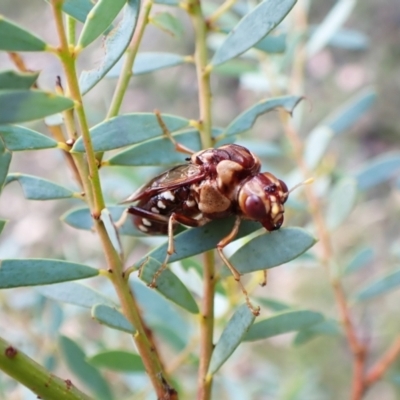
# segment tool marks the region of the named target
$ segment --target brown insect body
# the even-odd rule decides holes
[[[235,215],[236,220],[231,232],[216,245],[221,258],[231,271],[234,277],[240,284],[248,305],[254,314],[258,315],[259,309],[252,306],[245,289],[240,281],[240,274],[225,256],[222,249],[236,237],[242,219],[259,221],[268,231],[279,229],[283,222],[284,204],[288,197],[289,192],[285,183],[268,172],[260,173],[261,164],[258,158],[244,147],[234,144],[230,144],[214,149],[207,149],[193,154],[186,164],[175,167],[159,175],[128,198],[126,202],[138,201],[137,205],[129,207],[127,211],[133,215],[133,221],[139,230],[148,234],[168,234],[169,242],[166,259],[159,270],[154,276],[150,286],[156,286],[156,280],[166,266],[169,257],[174,251],[173,237],[174,229],[178,223],[188,226],[199,227],[213,220]]]
[[[173,215],[176,222],[189,226],[201,226],[212,220],[234,215],[241,218],[259,221],[269,231],[279,229],[283,221],[284,203],[288,196],[288,190],[285,184],[270,173],[260,173],[261,164],[258,158],[244,147],[234,144],[229,144],[216,149],[209,149],[198,152],[192,155],[188,164],[178,166],[167,171],[155,178],[127,199],[130,202],[138,201],[137,205],[128,208],[128,212],[132,214],[134,223],[141,231],[150,234],[167,234],[169,218]]]

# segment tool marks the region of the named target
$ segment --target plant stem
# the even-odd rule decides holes
[[[219,6],[207,19],[209,25],[213,24],[216,21],[233,6],[236,2],[236,0],[227,0]]]
[[[76,73],[74,49],[68,44],[64,29],[61,10],[62,6],[62,0],[52,0],[53,11],[61,44],[58,53],[64,68],[71,97],[75,100],[75,108],[81,131],[86,154],[86,159],[80,154],[73,154],[77,166],[88,198],[96,232],[99,236],[107,262],[109,277],[112,282],[120,300],[122,309],[126,317],[137,330],[133,337],[155,391],[159,399],[177,400],[177,393],[168,383],[155,347],[148,335],[149,331],[142,320],[138,306],[129,286],[128,279],[125,278],[122,260],[113,246],[101,217],[101,210],[105,207],[94,150],[92,145]]]
[[[202,12],[200,0],[190,0],[187,5],[187,11],[192,19],[195,35],[195,52],[194,57],[198,86],[199,111],[200,117],[199,124],[199,130],[203,149],[213,147],[212,132],[211,93],[210,80],[210,74],[211,70],[207,67],[208,63],[208,53],[206,40],[207,36],[208,28]],[[207,377],[207,373],[213,349],[214,313],[215,277],[215,260],[213,251],[209,251],[204,255],[203,300],[200,325],[200,361],[198,377],[198,387],[197,400],[209,400],[211,397],[212,383],[212,377]]]
[[[8,343],[0,337],[0,369],[19,382],[28,388],[40,398],[50,400],[91,400],[92,398],[77,389],[69,379],[64,380],[52,374],[21,351]]]
[[[130,80],[133,74],[133,67],[134,61],[146,27],[148,22],[148,17],[152,7],[153,2],[150,0],[144,4],[140,13],[134,35],[130,44],[126,52],[125,60],[118,81],[111,103],[107,116],[107,120],[118,115],[125,94]]]
[[[210,83],[210,74],[211,70],[208,66],[208,53],[206,39],[208,29],[202,12],[201,5],[199,0],[193,0],[189,2],[188,11],[191,17],[195,33],[195,53],[194,57],[195,61],[199,95],[198,94],[200,114],[199,128],[202,146],[204,148],[208,148],[213,146],[212,136],[212,123],[211,100],[212,99]]]
[[[211,399],[212,382],[212,377],[207,375],[208,369],[214,346],[213,342],[214,320],[214,296],[216,280],[215,277],[215,261],[214,252],[207,252],[204,256],[204,274],[203,278],[204,282],[203,297],[200,325],[200,361],[198,379],[198,391],[197,400],[207,400]]]

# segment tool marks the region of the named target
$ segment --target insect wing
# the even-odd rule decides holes
[[[191,164],[184,164],[173,168],[159,175],[140,188],[125,200],[123,203],[127,203],[150,198],[164,191],[177,189],[181,186],[188,185],[203,179],[205,176],[204,168],[202,166]]]

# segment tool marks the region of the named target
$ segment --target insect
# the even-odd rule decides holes
[[[223,253],[223,248],[233,241],[238,232],[241,220],[246,219],[260,222],[267,231],[280,229],[284,219],[284,206],[289,194],[286,184],[269,172],[260,173],[261,165],[260,160],[246,148],[236,144],[228,144],[215,149],[211,148],[197,152],[187,159],[188,163],[177,166],[157,176],[130,196],[125,202],[138,202],[128,208],[127,212],[132,215],[135,226],[141,231],[147,234],[168,234],[169,241],[166,259],[160,269],[155,275],[150,286],[155,286],[157,278],[166,266],[169,257],[174,251],[173,235],[177,224],[193,227],[199,227],[213,220],[224,218],[232,215],[237,216],[231,232],[217,244],[217,250],[221,258],[239,283],[246,297],[246,301],[253,313],[258,314],[258,309],[251,305],[246,291],[240,281],[240,274]]]

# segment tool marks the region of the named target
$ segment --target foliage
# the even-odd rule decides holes
[[[255,4],[227,0],[221,4],[192,1],[110,0],[89,1],[47,0],[40,12],[51,11],[57,38],[47,41],[23,25],[0,17],[0,49],[13,66],[0,72],[0,178],[3,206],[0,226],[3,240],[0,273],[0,371],[0,397],[9,398],[14,393],[24,393],[19,382],[44,399],[64,399],[180,398],[267,398],[282,399],[345,398],[349,391],[353,400],[361,399],[386,372],[395,387],[399,374],[392,365],[400,352],[399,326],[392,322],[390,335],[384,327],[396,308],[382,312],[383,297],[399,287],[399,238],[392,234],[382,234],[386,252],[394,256],[378,259],[375,239],[368,235],[390,213],[391,199],[399,188],[400,153],[392,151],[366,160],[358,141],[345,136],[369,114],[377,96],[373,88],[360,89],[332,111],[306,91],[306,64],[328,49],[341,47],[343,51],[366,51],[369,42],[361,32],[341,28],[353,10],[356,1],[339,0],[316,27],[307,26],[307,2],[292,0],[265,0]],[[177,151],[166,129],[177,142],[195,151],[238,141],[264,160],[263,170],[271,170],[291,187],[313,176],[315,182],[291,193],[286,208],[285,228],[267,234],[256,221],[243,221],[234,242],[226,250],[233,265],[244,275],[242,282],[253,303],[261,305],[261,317],[254,316],[229,270],[215,259],[213,249],[232,229],[234,219],[216,220],[200,228],[182,229],[174,237],[175,252],[169,259],[170,267],[158,277],[156,289],[147,288],[166,257],[168,240],[145,237],[124,214],[125,206],[118,204],[133,190],[167,166],[184,162],[187,156]],[[30,63],[50,55],[63,71],[50,91],[42,80],[43,72],[31,70]],[[241,97],[230,87],[228,95],[219,92],[227,82],[234,82],[242,96],[248,97],[233,110],[221,108],[220,102]],[[143,88],[157,92],[147,105],[132,101]],[[378,261],[382,268],[366,284],[359,282]],[[312,124],[307,101],[313,102],[321,122]],[[80,67],[101,52],[102,57],[90,71]],[[191,101],[185,102],[185,90],[198,94],[195,110]],[[158,51],[152,51],[146,33],[160,40]],[[38,209],[21,199],[15,180],[20,185],[25,199],[39,201]],[[296,363],[306,372],[295,378],[291,370]],[[268,135],[260,131],[260,118],[268,122]],[[268,271],[270,278],[266,289],[258,288]],[[381,342],[372,343],[364,338],[368,331]],[[193,54],[182,54],[194,46]],[[332,365],[339,367],[330,377]],[[25,210],[18,216],[18,204]]]

